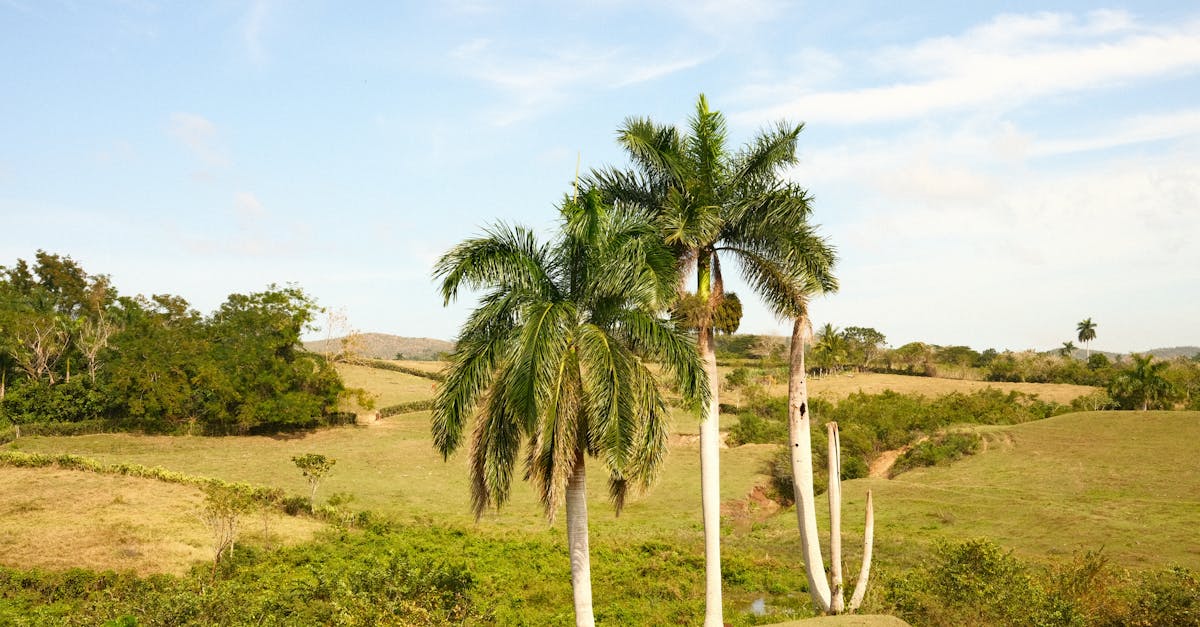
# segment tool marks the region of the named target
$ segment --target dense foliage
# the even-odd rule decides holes
[[[39,251],[33,266],[21,259],[11,268],[0,267],[0,423],[16,426],[54,422],[67,423],[102,420],[144,430],[179,432],[233,433],[322,424],[331,414],[343,387],[335,370],[317,356],[300,350],[300,338],[319,309],[300,288],[271,286],[265,291],[246,295],[233,293],[212,315],[202,316],[177,295],[120,296],[104,275],[90,275],[72,259]]]
[[[882,452],[916,444],[926,438],[934,438],[905,460],[906,468],[938,464],[973,451],[977,441],[968,435],[942,436],[941,431],[956,425],[983,424],[1018,424],[1071,411],[1071,407],[1041,400],[1034,395],[989,388],[968,394],[956,392],[931,399],[917,394],[904,394],[888,391],[878,394],[854,393],[836,404],[819,399],[809,399],[814,423],[812,438],[815,483],[819,491],[827,481],[827,446],[825,430],[819,426],[831,421],[839,424],[843,480],[866,476],[870,463]],[[785,444],[787,440],[787,397],[770,397],[752,387],[747,390],[745,407],[739,408],[739,420],[730,431],[730,444],[742,444],[752,442]],[[769,460],[766,470],[777,498],[788,503],[792,494],[791,452],[784,448]]]
[[[1049,568],[1024,562],[988,540],[971,540],[957,544],[941,544],[923,566],[896,577],[884,578],[879,603],[884,609],[915,625],[940,626],[976,625],[1049,626],[1075,627],[1094,626],[1156,625],[1184,627],[1200,625],[1200,575],[1183,568],[1133,574],[1110,565],[1101,553],[1092,552],[1075,556],[1072,560]]]

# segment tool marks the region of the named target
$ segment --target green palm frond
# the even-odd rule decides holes
[[[454,452],[461,442],[464,426],[476,404],[476,400],[491,384],[507,353],[507,348],[514,338],[513,315],[512,308],[518,299],[515,293],[493,293],[484,298],[480,307],[471,315],[460,334],[446,377],[434,401],[431,424],[434,445],[444,458]]]
[[[435,270],[448,302],[463,285],[486,292],[461,330],[446,378],[435,401],[432,428],[435,444],[445,457],[457,449],[470,416],[476,420],[471,440],[472,505],[476,515],[506,502],[520,446],[525,445],[524,471],[551,521],[565,496],[565,486],[585,453],[600,459],[609,472],[612,500],[619,509],[629,486],[648,486],[666,447],[665,408],[657,379],[641,362],[640,353],[660,360],[688,399],[708,394],[692,339],[657,316],[671,299],[679,280],[675,252],[663,243],[656,212],[643,208],[615,212],[598,189],[585,189],[581,195],[563,201],[559,236],[550,245],[539,245],[528,230],[495,226],[483,236],[464,242],[442,258]]]
[[[461,285],[469,288],[500,287],[511,289],[526,289],[547,293],[553,292],[553,284],[546,272],[547,265],[547,249],[538,245],[533,232],[521,226],[511,227],[499,224],[486,230],[484,236],[466,240],[453,248],[439,259],[434,268],[434,277],[442,280],[441,290],[445,304],[454,300]]]
[[[649,173],[658,180],[680,181],[682,177],[681,164],[682,160],[682,149],[678,132],[672,127],[659,125],[646,118],[629,117],[617,132],[618,141],[643,172]]]
[[[734,159],[732,179],[736,187],[756,187],[777,181],[780,168],[796,164],[796,143],[804,125],[780,121],[775,124],[773,128],[760,132],[751,144],[742,149]]]
[[[477,520],[488,508],[500,508],[510,496],[512,473],[520,447],[521,434],[518,422],[509,412],[502,388],[493,388],[477,418],[473,432],[470,459],[471,499],[473,511]]]

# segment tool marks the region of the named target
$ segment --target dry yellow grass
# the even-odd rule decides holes
[[[366,389],[374,399],[376,409],[390,405],[433,398],[436,393],[436,389],[432,380],[399,372],[366,366],[341,363],[336,366],[338,371],[347,387]],[[346,411],[359,411],[359,405],[353,398],[344,402],[342,409]],[[406,366],[410,363],[434,363],[432,362],[403,362]]]
[[[139,573],[184,573],[196,561],[212,560],[212,536],[200,517],[204,497],[194,488],[147,479],[103,475],[75,470],[0,468],[0,483],[8,487],[0,493],[0,563],[12,567],[62,569],[78,567],[97,569],[129,570]],[[262,516],[255,513],[243,522],[242,541],[294,544],[308,540],[322,525],[314,521],[273,514],[268,519],[269,538],[265,537]]]
[[[832,401],[838,400],[857,392],[872,394],[890,390],[900,393],[913,393],[934,397],[954,392],[969,393],[988,388],[1032,394],[1036,394],[1043,400],[1066,404],[1078,397],[1097,391],[1095,387],[1066,384],[1022,383],[992,382],[958,379],[871,373],[843,373],[818,377],[810,375],[808,385],[810,395]],[[773,395],[787,395],[787,381],[785,377],[767,385],[768,392]],[[740,399],[736,392],[725,392],[726,396],[736,404]],[[720,376],[724,377],[730,369],[723,368]]]

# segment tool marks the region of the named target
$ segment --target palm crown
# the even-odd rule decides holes
[[[647,365],[647,359],[658,361],[687,401],[698,402],[708,395],[692,340],[658,315],[672,299],[678,279],[673,255],[664,246],[649,214],[635,210],[612,211],[594,191],[561,206],[561,235],[550,245],[540,244],[527,228],[496,225],[480,237],[464,241],[441,258],[435,268],[445,302],[452,301],[462,286],[483,291],[480,304],[461,329],[444,385],[435,399],[432,426],[434,444],[446,457],[462,444],[467,418],[478,408],[471,444],[472,502],[477,515],[508,500],[512,475],[522,443],[526,442],[525,475],[534,485],[551,520],[562,501],[566,481],[585,454],[599,458],[609,473],[610,496],[619,510],[629,484],[645,486],[654,478],[666,449],[666,408],[658,377]]]

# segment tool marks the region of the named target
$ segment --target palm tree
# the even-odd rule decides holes
[[[719,424],[718,379],[711,316],[723,296],[721,257],[737,258],[744,278],[759,295],[778,309],[789,309],[792,291],[786,287],[794,266],[810,260],[791,254],[800,247],[795,241],[809,214],[807,192],[781,179],[782,169],[796,162],[795,145],[803,124],[780,123],[762,132],[736,154],[727,147],[725,117],[709,108],[706,98],[701,94],[685,131],[644,118],[628,118],[618,133],[618,140],[633,163],[633,170],[605,169],[592,171],[586,183],[605,192],[608,198],[632,203],[654,212],[665,241],[674,251],[683,268],[696,270],[696,297],[708,305],[697,329],[697,343],[711,395],[700,414],[701,481],[705,543],[706,583],[705,625],[722,625],[721,577],[719,539]],[[827,279],[818,267],[811,273],[819,282]]]
[[[848,343],[843,333],[831,324],[827,322],[816,335],[817,342],[813,349],[814,355],[824,366],[826,371],[840,370],[840,365],[848,358]]]
[[[1097,326],[1090,317],[1085,319],[1077,324],[1078,340],[1085,344],[1086,352],[1086,358],[1090,358],[1090,342],[1096,338],[1096,334],[1095,329]]]
[[[565,499],[576,625],[593,625],[586,507],[585,458],[597,458],[608,472],[610,497],[619,513],[630,485],[644,489],[656,475],[666,450],[666,408],[658,377],[647,366],[647,359],[657,360],[686,399],[699,403],[707,397],[706,382],[691,337],[657,315],[672,300],[678,280],[675,261],[646,212],[610,210],[595,193],[585,193],[578,201],[566,200],[561,209],[561,232],[552,246],[539,244],[528,229],[496,225],[479,238],[464,241],[443,256],[434,268],[446,303],[455,299],[461,286],[486,292],[460,332],[445,382],[434,402],[432,426],[434,444],[446,458],[461,445],[469,415],[477,413],[469,452],[472,504],[476,516],[507,501],[519,450],[525,445],[524,476],[533,484],[550,522]]]
[[[1076,347],[1073,342],[1069,341],[1063,343],[1062,347],[1059,352],[1061,356],[1065,358],[1069,358],[1073,356],[1076,349]]]
[[[1112,385],[1116,397],[1122,397],[1134,403],[1140,403],[1142,411],[1158,407],[1174,392],[1174,387],[1163,375],[1170,362],[1160,360],[1156,361],[1152,355],[1131,354],[1132,364],[1130,368],[1117,376]]]

